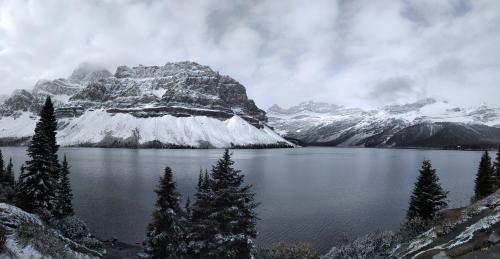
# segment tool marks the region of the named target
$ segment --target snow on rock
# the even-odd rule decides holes
[[[89,249],[62,236],[57,230],[53,229],[47,225],[36,215],[28,213],[14,206],[4,203],[0,203],[0,227],[5,228],[7,232],[4,248],[0,255],[0,259],[15,258],[66,258],[85,259],[100,258],[103,256],[99,252]]]

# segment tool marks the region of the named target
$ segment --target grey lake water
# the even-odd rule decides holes
[[[296,148],[298,149],[233,150],[237,168],[245,174],[247,183],[253,185],[259,202],[258,245],[266,245],[277,242],[308,242],[324,253],[342,239],[351,238],[377,230],[396,230],[404,219],[409,197],[423,159],[430,159],[437,172],[443,186],[448,192],[451,206],[467,205],[473,192],[474,176],[482,152],[472,151],[458,151],[394,149],[332,148]],[[172,167],[179,191],[184,199],[188,196],[193,197],[200,168],[210,168],[222,154],[224,150],[182,150],[62,148],[60,154],[66,154],[71,166],[71,178],[76,214],[84,220],[98,237],[105,239],[113,237],[125,242],[134,243],[143,241],[147,224],[150,220],[155,198],[154,190],[165,165]],[[4,158],[12,157],[17,169],[27,159],[24,147],[3,147]]]

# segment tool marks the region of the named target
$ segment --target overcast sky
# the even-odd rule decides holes
[[[262,109],[276,103],[286,107],[305,100],[314,100],[347,105],[364,106],[376,106],[396,102],[407,102],[426,97],[436,97],[462,105],[477,105],[485,103],[500,106],[500,0],[433,0],[411,1],[381,0],[377,1],[289,0],[201,0],[144,1],[134,0],[77,0],[0,0],[0,94],[6,94],[17,88],[31,88],[37,79],[67,77],[79,63],[88,62],[103,65],[114,73],[117,65],[161,65],[169,61],[191,60],[209,66],[236,79],[246,86],[249,95]]]

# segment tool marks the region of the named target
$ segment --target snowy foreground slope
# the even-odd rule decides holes
[[[28,213],[14,206],[4,203],[0,203],[0,227],[5,235],[5,243],[0,250],[0,259],[15,258],[67,258],[84,259],[103,258],[102,253],[86,247],[66,237],[58,230],[53,229],[44,222],[36,215]]]
[[[269,124],[283,136],[311,145],[347,146],[384,147],[446,147],[469,146],[495,146],[500,144],[500,109],[491,108],[486,106],[467,108],[458,107],[447,102],[430,99],[425,99],[417,102],[403,105],[391,105],[372,110],[365,110],[324,103],[310,102],[304,102],[287,110],[275,105],[268,110]]]
[[[257,146],[290,146],[288,142],[268,127],[266,113],[257,107],[252,100],[248,99],[245,87],[230,77],[221,75],[207,67],[191,62],[177,62],[158,66],[118,67],[114,75],[102,68],[85,64],[76,69],[68,79],[40,80],[31,91],[17,90],[0,105],[0,145],[25,144],[33,133],[35,126],[38,112],[46,97],[50,96],[54,101],[59,122],[58,143],[64,146],[143,147],[192,147],[211,148]]]
[[[500,254],[500,193],[498,192],[467,207],[463,208],[451,209],[443,211],[437,220],[433,228],[412,240],[398,245],[391,251],[391,255],[395,257],[432,258],[435,256],[442,256],[438,258],[452,258],[464,256],[467,258],[498,258]]]
[[[500,258],[500,190],[495,193],[466,207],[447,209],[440,212],[432,227],[427,231],[413,238],[405,238],[390,231],[383,231],[375,232],[359,238],[348,244],[334,248],[328,253],[320,258],[325,259],[356,258]]]

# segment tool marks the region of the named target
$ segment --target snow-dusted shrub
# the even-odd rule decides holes
[[[18,241],[21,246],[25,247],[30,245],[42,254],[46,256],[50,256],[55,259],[61,258],[67,258],[68,255],[65,253],[66,249],[65,243],[60,240],[58,236],[48,229],[42,225],[32,222],[28,221],[18,227],[15,231],[16,240]]]
[[[89,230],[86,224],[82,220],[75,216],[70,216],[62,219],[58,221],[57,227],[65,237],[69,238],[73,240],[82,238],[88,236],[90,231]]]
[[[332,248],[330,252],[320,258],[324,259],[363,258],[387,258],[389,255],[391,249],[397,244],[398,240],[397,235],[390,231],[376,231],[356,239],[352,242],[345,244],[341,246]]]
[[[55,226],[61,233],[64,236],[72,240],[77,243],[82,245],[90,249],[103,252],[104,246],[102,242],[92,237],[88,228],[86,224],[79,218],[75,216],[69,216],[59,220]]]
[[[3,185],[5,184],[0,184],[0,202],[12,203],[13,200],[15,195],[15,191],[11,186]]]
[[[37,210],[36,212],[45,223],[57,230],[65,237],[73,241],[90,249],[102,252],[104,251],[104,246],[102,242],[92,237],[89,229],[85,223],[79,218],[75,216],[70,216],[59,219],[47,210]]]
[[[433,226],[433,222],[429,220],[425,220],[419,217],[415,217],[407,221],[403,224],[401,225],[400,230],[400,234],[403,241],[407,241],[412,239],[423,233],[428,230]]]
[[[289,244],[279,243],[274,245],[269,248],[262,248],[258,249],[257,254],[257,259],[319,259],[320,257],[318,253],[308,244],[304,243],[296,244]]]

